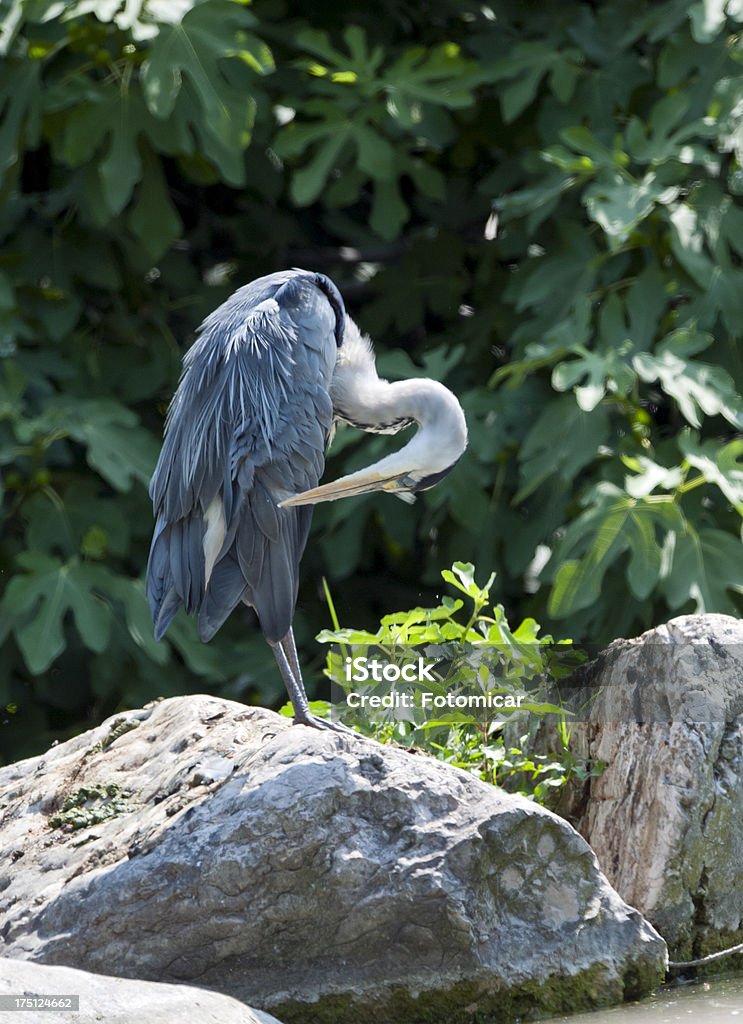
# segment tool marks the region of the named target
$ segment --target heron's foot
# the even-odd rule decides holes
[[[294,724],[300,724],[323,731],[333,731],[341,734],[359,737],[359,733],[339,722],[333,722],[327,719],[320,718],[308,711],[301,714],[295,714]]]

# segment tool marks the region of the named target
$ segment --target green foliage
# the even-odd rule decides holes
[[[329,702],[312,702],[315,713],[327,716],[332,713],[375,739],[425,750],[439,759],[475,773],[485,781],[517,791],[544,804],[555,805],[561,788],[572,779],[584,780],[602,769],[573,755],[569,747],[568,711],[539,697],[582,659],[570,646],[556,649],[551,636],[539,637],[539,627],[533,619],[525,619],[517,629],[510,630],[502,605],[490,605],[490,591],[496,575],[492,574],[483,587],[476,584],[473,564],[456,562],[440,576],[467,599],[444,597],[439,607],[414,609],[384,616],[376,632],[341,627],[327,584],[326,595],[335,628],[319,633],[319,642],[337,645],[326,657],[326,674],[340,693],[334,708]],[[439,655],[434,682],[355,681],[346,671],[347,659],[373,658],[396,669],[415,665],[420,655],[428,660]],[[420,693],[424,690],[436,698],[482,696],[499,697],[505,708],[434,710],[423,706]],[[552,715],[561,746],[558,754],[539,754],[529,750],[531,736],[544,715]],[[343,696],[350,694],[380,701],[392,694],[395,704],[356,712],[343,705]],[[401,692],[411,699],[402,706],[398,700]],[[517,746],[510,739],[515,733],[521,737]],[[285,705],[284,713],[292,715],[291,705]]]
[[[297,626],[301,643],[317,631],[322,613],[311,584],[327,571],[348,621],[377,621],[380,606],[437,605],[438,567],[460,557],[496,567],[499,599],[512,619],[533,617],[580,640],[604,642],[690,610],[740,612],[743,591],[740,325],[743,321],[743,16],[738,5],[669,0],[657,3],[530,5],[512,3],[356,4],[339,26],[336,6],[322,1],[306,16],[281,0],[73,0],[10,0],[0,6],[0,583],[0,705],[19,708],[0,728],[1,759],[34,752],[53,739],[155,695],[208,687],[233,697],[275,700],[281,684],[260,639],[236,614],[211,645],[200,645],[191,623],[180,618],[163,644],[153,642],[141,582],[152,524],[146,489],[183,350],[200,320],[240,283],[278,268],[301,265],[329,272],[347,296],[350,311],[376,339],[384,374],[433,374],[457,391],[468,417],[471,446],[453,474],[409,508],[383,494],[321,507],[305,564]],[[400,441],[340,432],[327,467],[331,477],[353,470]]]
[[[374,189],[368,223],[373,231],[384,239],[396,238],[411,212],[403,197],[400,179],[409,176],[421,195],[440,202],[445,196],[445,183],[439,171],[422,158],[420,128],[444,111],[469,107],[475,102],[472,87],[478,80],[477,64],[462,58],[458,45],[448,43],[427,49],[420,47],[406,49],[393,63],[385,62],[381,45],[369,49],[365,30],[353,25],[342,32],[347,54],[333,47],[327,33],[308,29],[297,33],[297,45],[318,59],[298,63],[309,74],[325,81],[317,86],[318,97],[306,103],[303,110],[312,120],[292,121],[277,134],[276,153],[285,159],[304,158],[292,173],[290,195],[300,207],[316,201],[330,180],[342,174],[346,182],[335,190],[344,206],[357,199],[367,182]],[[433,130],[434,139],[442,127]]]
[[[48,826],[53,829],[60,829],[68,833],[91,827],[109,819],[131,810],[131,794],[115,783],[101,784],[96,783],[82,788],[65,798],[60,811],[50,817]]]

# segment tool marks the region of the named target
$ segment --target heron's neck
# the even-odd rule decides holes
[[[340,387],[333,386],[334,403],[338,416],[359,427],[377,432],[393,432],[414,422],[422,426],[434,423],[441,415],[445,415],[452,403],[458,405],[452,394],[442,385],[430,379],[418,379],[390,382],[373,375],[354,374],[345,380]]]
[[[374,432],[392,433],[415,422],[421,429],[397,455],[416,463],[418,454],[425,452],[425,465],[448,468],[458,459],[466,447],[467,433],[465,418],[458,400],[445,386],[436,381],[424,378],[393,382],[382,380],[373,372],[356,372],[337,374],[332,387],[334,408],[338,417],[362,429]]]

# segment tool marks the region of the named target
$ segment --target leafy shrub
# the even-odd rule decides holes
[[[571,754],[568,711],[539,697],[583,659],[569,645],[556,647],[551,636],[539,637],[539,628],[533,619],[524,620],[516,630],[510,630],[502,605],[490,605],[490,594],[494,574],[482,588],[475,581],[474,565],[458,562],[440,575],[466,598],[467,602],[445,596],[437,608],[419,608],[384,616],[376,633],[340,627],[330,593],[326,591],[335,629],[321,631],[317,641],[335,645],[326,660],[326,675],[339,690],[337,703],[314,701],[313,711],[351,724],[363,733],[381,741],[422,749],[439,759],[471,771],[484,780],[530,796],[542,803],[553,805],[565,783],[599,773],[601,768]],[[439,655],[434,682],[388,682],[385,678],[360,684],[351,677],[350,666],[355,659],[377,659],[379,666],[413,666],[421,655],[427,661]],[[439,698],[473,695],[499,696],[506,709],[432,711],[423,707],[419,696],[424,690]],[[561,747],[557,754],[535,754],[530,737],[545,715],[551,715]],[[351,711],[342,698],[351,693],[380,702],[391,694],[391,706]],[[290,717],[294,711],[289,703],[281,710]]]

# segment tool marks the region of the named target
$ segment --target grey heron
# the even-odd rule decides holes
[[[436,483],[451,470],[467,446],[467,429],[460,403],[444,385],[424,378],[390,383],[377,377],[372,346],[346,314],[338,288],[322,274],[293,270],[264,276],[239,289],[202,322],[198,338],[184,356],[182,376],[168,410],[162,449],[150,486],[156,521],[147,569],[147,591],[157,639],[161,639],[181,605],[187,613],[197,613],[201,639],[208,642],[240,603],[254,607],[263,635],[272,648],[295,711],[295,720],[319,728],[337,727],[310,713],[291,626],[298,594],[299,565],[308,537],[313,504],[384,489],[405,498]],[[401,450],[334,482],[320,485],[326,447],[336,420],[367,431],[393,433],[410,424],[419,424],[416,434]]]

